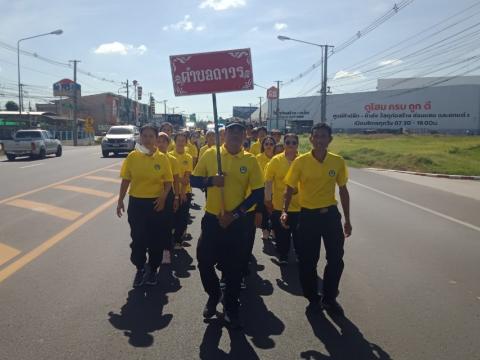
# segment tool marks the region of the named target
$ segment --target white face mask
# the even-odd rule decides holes
[[[151,155],[152,153],[151,151],[141,144],[140,143],[136,143],[135,148],[138,151],[142,153],[147,155]]]

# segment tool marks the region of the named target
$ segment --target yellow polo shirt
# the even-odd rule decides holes
[[[211,148],[211,146],[205,145],[201,147],[199,151],[199,156],[198,158],[200,159],[206,151],[207,150],[210,148]],[[216,145],[211,145],[214,146]]]
[[[337,204],[335,196],[335,188],[337,183],[340,186],[345,186],[348,180],[348,172],[345,161],[341,156],[328,152],[322,164],[313,157],[312,151],[297,157],[292,164],[285,178],[285,183],[289,186],[293,188],[298,186],[300,199],[300,206],[309,209],[313,209],[326,207]]]
[[[268,158],[265,153],[261,153],[255,156],[263,173],[264,174],[265,174],[265,170],[267,165],[270,161],[273,158]]]
[[[198,150],[195,144],[193,144],[189,141],[185,149],[191,156],[193,158],[197,158],[198,160]]]
[[[251,154],[256,155],[260,154],[261,146],[261,144],[258,140],[252,144],[251,145],[249,151]]]
[[[185,152],[182,154],[180,154],[175,150],[169,153],[172,155],[177,159],[179,166],[179,177],[182,178],[186,172],[190,172],[190,174],[193,170],[193,160],[190,154],[187,153],[187,149],[185,147]],[[192,191],[189,183],[186,188],[186,193],[190,193]]]
[[[123,162],[120,174],[121,179],[130,180],[129,195],[139,198],[156,198],[160,196],[164,193],[164,182],[173,182],[173,176],[169,161],[167,156],[157,150],[153,155],[149,156],[138,151],[134,150],[128,154],[127,158]]]
[[[265,181],[272,181],[272,201],[274,209],[279,211],[283,210],[284,195],[285,187],[286,189],[285,177],[291,165],[291,164],[283,152],[273,157],[266,167],[265,174]],[[290,212],[296,212],[300,211],[299,195],[297,194],[293,195],[288,210]],[[297,184],[294,188],[298,188]]]
[[[240,205],[248,195],[248,189],[255,190],[264,187],[264,181],[261,170],[255,157],[242,149],[238,154],[231,155],[223,145],[221,148],[221,157],[222,169],[225,175],[224,198],[226,211],[232,211]],[[208,177],[217,175],[216,147],[207,150],[197,165],[193,173],[194,176]],[[219,187],[208,187],[208,193],[205,211],[214,215],[220,214],[221,206],[221,191]]]
[[[174,150],[175,150],[175,143],[173,139],[170,139],[170,142],[168,146],[167,151],[170,152]]]
[[[177,158],[171,153],[166,153],[165,155],[167,156],[169,161],[173,176],[179,176],[180,171],[179,166],[179,164]]]

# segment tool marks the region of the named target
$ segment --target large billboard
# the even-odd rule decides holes
[[[418,132],[438,132],[461,133],[469,132],[480,133],[480,86],[464,85],[465,86],[435,87],[419,89],[384,91],[331,95],[327,96],[327,122],[336,130],[353,131],[376,130],[396,130],[403,129]],[[315,123],[320,122],[320,96],[311,97],[284,99],[280,100],[279,128],[284,128],[297,122],[308,121]],[[276,121],[276,104],[274,103],[272,122]]]
[[[201,94],[208,94],[233,91],[252,90],[254,85],[253,80],[253,73],[250,49],[237,49],[233,50],[179,55],[170,56],[170,62],[175,96],[181,96]]]
[[[236,117],[246,120],[247,119],[257,110],[258,110],[258,107],[242,106],[234,106],[233,109],[233,116]]]

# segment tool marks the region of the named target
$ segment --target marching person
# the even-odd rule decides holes
[[[245,151],[242,146],[245,138],[245,129],[243,125],[238,123],[232,123],[227,126],[225,134],[225,144],[221,147],[220,152],[223,175],[218,175],[217,162],[217,149],[213,148],[206,151],[194,171],[191,181],[194,187],[207,188],[208,193],[204,216],[202,220],[202,233],[197,246],[197,254],[198,266],[203,286],[209,298],[203,312],[204,318],[210,318],[216,314],[216,307],[220,299],[221,294],[218,277],[215,270],[217,263],[222,271],[226,282],[224,294],[224,319],[231,328],[239,328],[239,301],[240,285],[245,259],[248,255],[248,245],[245,241],[244,227],[246,211],[256,204],[263,201],[263,177],[258,163],[253,155]],[[246,196],[248,189],[252,189],[250,195]]]
[[[159,131],[162,132],[166,133],[170,138],[170,142],[168,148],[168,152],[170,152],[174,150],[175,146],[174,142],[172,138],[174,130],[174,129],[173,125],[169,122],[163,122],[160,126]]]
[[[273,137],[269,136],[265,136],[262,140],[261,144],[260,153],[256,157],[261,169],[263,174],[265,174],[265,170],[267,165],[272,158],[274,154],[275,141]],[[267,241],[270,237],[271,228],[270,223],[270,214],[265,207],[264,204],[261,204],[258,209],[262,216],[261,228],[262,232],[262,240]]]
[[[186,149],[188,153],[192,157],[193,167],[195,167],[198,159],[198,148],[192,133],[188,131],[184,131],[185,135],[186,135],[187,139]]]
[[[174,138],[175,144],[175,151],[170,152],[177,160],[179,164],[179,178],[180,182],[179,191],[180,204],[175,217],[174,226],[174,249],[179,250],[183,248],[183,237],[187,228],[189,217],[189,210],[191,197],[190,176],[193,170],[193,161],[191,155],[187,153],[186,147],[187,143],[187,135],[182,132],[175,134]]]
[[[281,141],[282,134],[280,130],[276,129],[272,129],[270,134],[275,140],[276,144],[280,143]]]
[[[338,288],[344,265],[343,259],[344,251],[344,240],[351,235],[352,231],[350,220],[350,201],[347,187],[348,173],[344,158],[328,151],[328,146],[332,140],[332,130],[326,123],[313,125],[311,130],[310,139],[313,149],[309,152],[298,157],[294,160],[285,178],[286,188],[281,220],[284,225],[288,227],[290,206],[294,190],[298,188],[301,209],[298,220],[298,242],[299,270],[300,280],[304,295],[310,301],[306,311],[317,311],[323,308],[337,315],[343,315],[343,309],[336,299],[339,293]],[[321,299],[318,292],[317,266],[322,238],[325,247],[327,263],[324,270],[323,281],[323,290]],[[342,229],[341,215],[337,207],[335,192],[336,185],[339,185],[339,193],[345,221]]]
[[[260,153],[262,141],[268,135],[267,128],[263,126],[258,128],[256,134],[257,138],[256,142],[252,143],[250,149],[250,153],[257,155]],[[252,134],[253,136],[253,132],[252,130]]]
[[[298,248],[297,243],[298,239],[296,231],[300,206],[298,200],[298,194],[293,195],[288,208],[288,222],[283,227],[280,220],[283,207],[283,199],[286,186],[284,179],[292,163],[298,155],[298,135],[290,133],[284,136],[285,151],[282,153],[273,157],[266,167],[265,176],[265,207],[271,214],[272,224],[276,239],[276,247],[280,265],[287,265],[291,241],[293,240],[295,251]]]
[[[172,154],[168,152],[168,148],[171,141],[170,137],[165,132],[160,132],[158,135],[157,144],[158,150],[167,156],[171,167],[173,178],[173,186],[166,198],[165,211],[167,216],[166,223],[168,227],[168,232],[169,236],[165,240],[166,242],[164,246],[164,263],[169,264],[171,263],[171,255],[173,244],[172,237],[172,233],[174,226],[174,213],[176,213],[179,207],[180,201],[180,180],[179,176],[180,172],[180,167],[177,159]]]
[[[206,144],[200,148],[199,153],[199,161],[205,152],[207,150],[213,146],[215,145],[215,140],[216,140],[215,136],[215,132],[213,130],[209,130],[206,134]]]
[[[283,153],[285,149],[285,147],[283,143],[277,143],[275,146],[274,151],[274,155],[277,155]]]
[[[168,158],[165,154],[159,152],[155,146],[157,138],[157,130],[153,125],[147,124],[140,129],[140,139],[141,145],[137,143],[136,150],[129,153],[123,163],[120,175],[122,179],[116,212],[119,218],[125,212],[124,201],[127,190],[129,190],[128,219],[131,230],[131,261],[137,269],[133,284],[134,288],[144,284],[155,285],[157,281],[157,270],[162,260],[163,251],[162,240],[168,238],[168,228],[165,224],[165,206],[166,198],[172,187],[173,177]],[[149,258],[146,266],[147,252]]]

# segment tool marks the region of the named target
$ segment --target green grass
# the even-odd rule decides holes
[[[475,175],[480,175],[480,136],[415,135],[403,135],[373,134],[371,135],[334,135],[334,139],[330,145],[329,150],[342,156],[346,159],[349,166],[356,167],[371,167],[401,170],[448,174]],[[307,136],[302,136],[300,143],[300,152],[306,152],[311,148]]]

